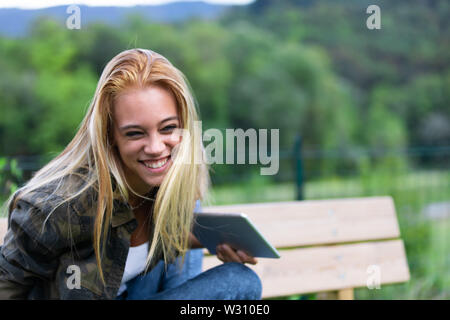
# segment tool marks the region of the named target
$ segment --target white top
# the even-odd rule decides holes
[[[138,275],[145,270],[146,263],[146,259],[148,254],[148,247],[150,243],[146,242],[141,245],[134,247],[130,247],[128,253],[124,272],[120,287],[118,291],[117,296],[121,294],[127,289],[126,282],[134,278]]]

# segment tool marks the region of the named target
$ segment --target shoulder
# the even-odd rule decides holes
[[[96,196],[95,188],[92,186],[87,186],[84,180],[80,176],[72,175],[58,181],[54,181],[37,188],[30,190],[25,189],[17,193],[13,202],[19,210],[21,205],[25,204],[44,214],[56,213],[58,215],[63,215],[72,214],[88,216],[93,215],[92,208],[95,208]]]
[[[13,205],[10,209],[8,220],[9,226],[14,234],[18,236],[25,235],[37,241],[41,241],[48,246],[52,246],[52,241],[65,242],[70,242],[78,238],[88,237],[93,224],[94,215],[93,208],[94,195],[91,187],[78,194],[75,187],[79,185],[79,181],[75,184],[71,181],[64,180],[62,184],[69,183],[69,185],[62,185],[60,180],[59,184],[53,183],[28,191],[26,189],[17,193],[13,201]]]

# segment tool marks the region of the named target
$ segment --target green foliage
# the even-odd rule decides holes
[[[18,189],[20,182],[21,184],[23,172],[18,166],[17,159],[8,159],[0,156],[0,205],[5,200],[3,195],[8,195],[13,193]]]
[[[118,52],[133,47],[149,48],[161,53],[186,74],[198,102],[204,128],[280,129],[280,149],[291,150],[296,135],[302,135],[304,149],[338,150],[347,157],[355,147],[367,146],[378,149],[397,149],[412,145],[438,145],[450,142],[450,119],[449,100],[450,73],[444,28],[440,27],[450,7],[444,0],[426,4],[416,0],[414,7],[407,1],[379,1],[382,8],[382,30],[370,32],[365,25],[365,9],[370,1],[260,1],[245,7],[236,7],[218,21],[191,20],[175,24],[154,23],[138,15],[130,16],[123,24],[113,27],[102,24],[83,25],[81,30],[69,30],[57,22],[44,18],[36,20],[28,35],[22,39],[0,38],[0,106],[3,114],[0,120],[1,155],[37,155],[58,152],[70,141],[93,95],[97,81],[106,63]],[[308,175],[334,175],[344,171],[358,170],[359,164],[349,156],[346,162],[319,159],[305,163]],[[256,170],[248,165],[232,166],[215,166],[217,177],[241,176],[247,180],[247,172]],[[280,173],[292,177],[291,163],[281,160]],[[404,159],[389,163],[403,166]]]
[[[55,73],[44,71],[38,75],[34,89],[34,95],[45,108],[41,113],[34,118],[36,128],[34,134],[30,136],[29,142],[31,150],[35,150],[39,154],[41,148],[46,152],[57,152],[71,140],[85,113],[96,86],[96,79],[92,73],[88,68],[82,67],[70,74],[64,73]]]
[[[37,20],[31,29],[31,33],[28,45],[33,49],[32,53],[29,55],[30,59],[31,68],[38,72],[41,71],[55,73],[62,70],[66,70],[75,56],[77,49],[68,32],[64,29],[55,21],[43,18]]]

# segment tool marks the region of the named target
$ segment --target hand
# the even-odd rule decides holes
[[[258,261],[253,257],[245,253],[244,251],[240,250],[236,250],[232,248],[227,244],[219,244],[216,248],[216,254],[219,260],[226,262],[251,263],[249,264],[255,265]]]

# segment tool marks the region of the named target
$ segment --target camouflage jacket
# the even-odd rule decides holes
[[[8,230],[5,236],[3,245],[0,249],[0,299],[115,299],[121,282],[130,244],[131,233],[137,228],[137,222],[131,209],[126,203],[114,199],[114,207],[108,239],[102,259],[102,265],[106,286],[102,282],[99,276],[93,245],[93,228],[96,204],[91,196],[85,195],[58,207],[51,215],[47,215],[60,199],[59,195],[52,194],[51,188],[42,188],[18,199],[15,209],[8,215]],[[80,286],[69,285],[71,277],[74,273],[74,265],[80,272]]]

